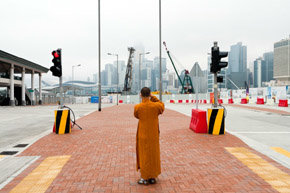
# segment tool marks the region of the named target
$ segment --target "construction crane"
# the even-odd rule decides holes
[[[164,40],[163,45],[164,45],[169,58],[171,62],[176,73],[180,83],[181,83],[182,87],[182,89],[180,93],[183,94],[187,94],[194,93],[194,89],[192,83],[191,77],[189,75],[189,71],[185,69],[184,71],[184,75],[183,82],[180,77],[180,76],[177,71],[174,63],[170,54],[169,50],[167,48],[166,43]]]
[[[126,72],[124,85],[123,94],[131,94],[132,80],[132,63],[133,65],[132,57],[133,59],[135,49],[133,47],[129,47],[128,49],[129,53],[129,56],[127,66]]]

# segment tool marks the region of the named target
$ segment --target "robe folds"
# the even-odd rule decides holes
[[[153,178],[157,178],[161,171],[160,155],[159,138],[159,123],[158,116],[163,113],[164,109],[164,105],[157,97],[153,96],[149,99],[143,99],[141,103],[136,105],[134,108],[134,116],[139,119],[136,138],[136,148],[137,168],[137,172],[140,168],[141,178],[146,179]]]

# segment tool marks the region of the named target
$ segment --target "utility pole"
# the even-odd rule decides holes
[[[162,60],[161,57],[162,59],[161,44],[161,40],[162,42],[161,37],[161,0],[159,0],[159,57],[160,71],[160,75],[159,90],[159,100],[162,101],[162,63],[161,65]]]
[[[101,34],[100,25],[100,0],[98,0],[98,48],[99,54],[98,52],[99,60],[99,85],[98,90],[99,98],[98,105],[99,103],[98,111],[101,111],[101,36],[100,32]]]

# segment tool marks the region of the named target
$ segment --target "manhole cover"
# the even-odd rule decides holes
[[[17,151],[4,151],[0,153],[0,155],[13,155],[19,152]]]
[[[29,144],[19,144],[13,147],[19,148],[17,147],[25,147]]]

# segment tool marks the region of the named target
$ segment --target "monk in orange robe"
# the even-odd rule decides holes
[[[156,97],[151,95],[150,88],[144,87],[141,91],[142,102],[134,107],[134,116],[139,119],[136,139],[136,147],[137,167],[137,171],[140,170],[141,174],[141,178],[137,183],[146,185],[150,184],[156,184],[156,179],[161,172],[160,154],[159,139],[159,123],[158,116],[163,113],[164,109],[164,104]]]

